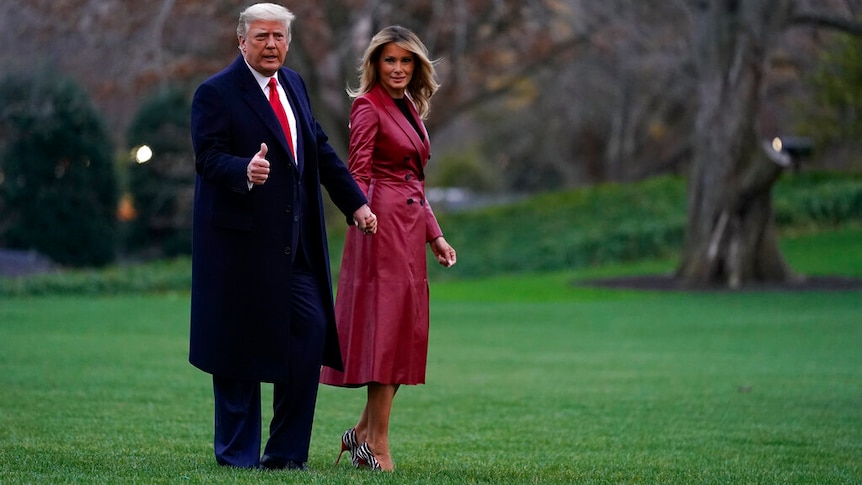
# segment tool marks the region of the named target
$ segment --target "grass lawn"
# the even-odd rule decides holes
[[[390,475],[351,469],[348,459],[333,468],[341,431],[355,423],[365,391],[321,387],[308,473],[265,472],[219,468],[212,457],[212,400],[210,379],[187,364],[188,294],[84,298],[58,297],[0,299],[0,483],[475,483],[849,484],[862,482],[862,291],[667,293],[572,287],[573,279],[634,272],[670,271],[674,262],[659,261],[581,271],[432,283],[432,334],[427,385],[401,388],[394,407],[391,441],[398,470]],[[794,267],[806,272],[862,276],[859,229],[786,240],[785,253]]]

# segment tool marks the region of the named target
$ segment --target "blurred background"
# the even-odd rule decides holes
[[[732,1],[656,0],[417,0],[326,0],[284,2],[297,16],[286,64],[301,73],[310,89],[315,112],[337,151],[346,157],[350,101],[344,88],[355,85],[358,61],[371,36],[385,25],[400,24],[417,32],[438,62],[440,90],[434,98],[429,124],[433,155],[428,171],[429,199],[441,215],[518,200],[548,192],[690,174],[703,137],[702,101],[711,88],[700,35],[709,30],[701,21],[723,21],[709,11],[719,4],[731,23],[737,10],[760,15],[740,20],[764,28],[749,33],[757,40],[748,52],[729,45],[730,73],[735,51],[757,56],[747,62],[756,81],[745,95],[757,101],[751,126],[759,141],[789,136],[803,141],[807,152],[801,169],[858,173],[862,168],[859,109],[862,104],[862,47],[855,22],[862,11],[861,0]],[[31,268],[54,265],[87,267],[189,254],[194,165],[189,133],[189,104],[196,85],[231,62],[238,54],[235,32],[238,14],[249,2],[221,0],[29,0],[0,0],[0,219],[0,248],[22,252]],[[736,4],[758,5],[748,11]]]

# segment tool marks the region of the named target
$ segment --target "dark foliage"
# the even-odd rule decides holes
[[[129,170],[129,186],[137,216],[130,224],[128,235],[128,245],[131,250],[155,255],[169,256],[191,253],[191,223],[194,183],[194,163],[189,131],[190,100],[188,94],[180,88],[170,88],[158,92],[145,101],[130,126],[128,137],[129,144],[134,147],[146,145],[152,149],[153,158],[145,163],[133,163]]]
[[[17,249],[35,250],[48,256],[57,263],[74,266],[104,265],[112,261],[115,255],[115,213],[117,198],[116,176],[112,160],[110,138],[103,121],[86,93],[72,80],[51,74],[47,75],[13,75],[0,80],[0,204],[3,216],[0,225],[0,245]]]

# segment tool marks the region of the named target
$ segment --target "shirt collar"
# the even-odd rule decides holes
[[[275,77],[279,84],[281,84],[278,78],[277,73],[273,76],[267,77],[260,73],[250,66],[246,60],[245,62],[248,68],[254,77],[262,91],[266,92],[270,77]]]

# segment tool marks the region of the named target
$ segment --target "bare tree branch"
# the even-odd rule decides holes
[[[792,16],[789,20],[789,25],[794,26],[811,26],[827,28],[858,36],[862,36],[862,23],[853,19],[841,18],[815,13],[799,13]]]

